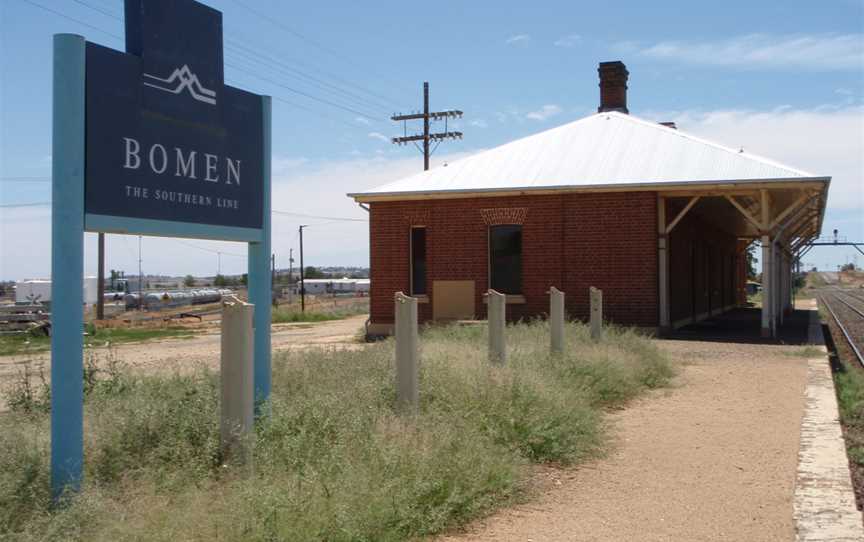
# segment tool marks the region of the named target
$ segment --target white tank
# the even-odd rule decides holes
[[[42,279],[16,281],[16,303],[24,304],[33,303],[46,303],[51,301],[51,281]],[[97,277],[85,277],[83,283],[83,296],[85,304],[95,304],[97,300]]]

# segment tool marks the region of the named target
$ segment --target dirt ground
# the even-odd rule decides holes
[[[793,504],[800,426],[803,413],[807,368],[806,357],[792,354],[803,347],[727,344],[683,341],[658,341],[682,364],[675,388],[657,392],[610,416],[615,447],[607,457],[573,469],[537,471],[537,494],[525,504],[504,511],[468,527],[465,533],[440,538],[449,542],[464,541],[767,541],[794,540]]]
[[[207,331],[186,339],[177,339],[121,344],[110,348],[110,353],[132,368],[149,372],[193,369],[203,364],[217,370],[220,362],[220,336],[218,327],[211,327]],[[359,332],[363,328],[367,315],[359,315],[340,320],[312,323],[274,324],[271,338],[273,351],[328,345],[344,348],[358,348],[363,346],[358,341]],[[29,362],[43,362],[47,372],[49,367],[50,351],[27,355],[5,356],[0,357],[0,386],[19,375],[23,364]],[[104,363],[109,353],[109,349],[98,347],[93,349],[98,363]]]

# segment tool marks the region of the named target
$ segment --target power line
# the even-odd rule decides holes
[[[240,71],[276,85],[295,93],[311,99],[352,113],[370,121],[379,122],[374,116],[332,101],[316,97],[312,95],[256,74],[237,66],[226,63],[226,65],[230,66]],[[70,16],[64,13],[40,4],[31,0],[21,0],[33,6],[68,20],[82,25],[122,41],[125,40],[120,36],[108,31]],[[353,124],[330,117],[322,113],[292,102],[288,100],[280,98],[274,96],[274,98],[288,105],[344,123],[354,128],[360,128]],[[92,9],[96,8],[80,0],[73,0]],[[112,17],[121,20],[123,20],[113,14]]]
[[[284,103],[288,105],[320,116],[327,119],[342,123],[352,128],[356,129],[363,128],[361,127],[346,121],[312,109],[277,96],[273,95],[273,100]]]
[[[31,5],[69,20],[107,35],[119,40],[124,41],[124,38],[116,34],[104,30],[98,27],[67,15],[63,13],[30,0],[20,0]]]
[[[173,239],[177,242],[183,245],[203,251],[215,254],[221,255],[225,255],[237,257],[246,257],[248,254],[242,254],[227,252],[222,250],[210,249],[203,247],[177,239]]]
[[[92,5],[88,3],[83,0],[71,0],[90,9],[112,18],[118,20],[122,22],[122,18],[114,13],[108,11],[108,10]]]
[[[378,122],[375,116],[344,105],[333,102],[296,89],[269,78],[256,74],[231,63],[225,62],[225,66],[231,67],[251,76],[278,86],[294,93],[325,104],[347,111],[365,118],[368,120]]]
[[[31,207],[46,206],[50,206],[52,202],[31,202],[29,203],[2,204],[0,204],[0,208],[16,208]]]
[[[382,95],[344,77],[322,69],[316,64],[302,61],[296,58],[291,58],[290,62],[300,66],[309,71],[315,72],[323,76],[353,88],[368,95],[384,101],[397,109],[401,108],[389,97]],[[261,52],[243,42],[230,38],[226,38],[227,44],[233,47],[239,47],[261,56],[267,56],[275,62],[285,63],[289,60],[283,55],[277,58],[271,54]]]
[[[339,217],[315,215],[288,211],[276,210],[271,210],[271,213],[275,214],[305,218],[325,220],[336,222],[368,222],[368,220],[360,218]],[[27,203],[0,204],[0,207],[5,208],[44,206],[50,206],[52,202],[29,202]],[[198,249],[202,247],[194,247]]]
[[[304,218],[327,220],[337,222],[335,221],[356,222],[368,222],[368,219],[355,218],[323,216],[277,210],[272,210],[271,212],[276,214],[294,216]]]
[[[0,177],[0,182],[50,182],[52,178],[48,177]]]
[[[307,37],[269,15],[251,7],[239,0],[233,0],[234,3],[289,34],[303,41],[307,42],[318,49],[344,61],[351,65],[357,65],[356,60],[346,56]],[[389,79],[393,82],[389,77],[373,70],[366,70],[384,79]]]
[[[302,78],[312,82],[319,88],[327,92],[342,94],[350,99],[358,100],[366,105],[380,109],[384,111],[391,111],[392,107],[381,103],[323,80],[292,67],[272,57],[256,52],[250,48],[229,43],[225,45],[229,50],[233,50],[233,54],[237,54],[271,68],[274,67],[290,76]]]
[[[268,93],[274,101],[278,101],[297,109],[302,110],[329,120],[341,123],[354,129],[363,129],[363,126],[349,122],[341,118],[336,117],[324,112],[287,99],[274,93]],[[239,87],[248,86],[232,78],[225,78],[225,84]],[[225,64],[239,70],[239,66],[229,63]],[[246,70],[244,72],[258,78],[262,78]],[[314,98],[317,102],[322,100]],[[272,83],[281,86],[276,82]],[[372,121],[365,120],[367,123]],[[365,118],[368,118],[364,115],[361,115]]]

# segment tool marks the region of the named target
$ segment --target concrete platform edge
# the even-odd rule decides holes
[[[793,505],[797,541],[864,541],[864,528],[861,514],[856,507],[833,381],[829,362],[827,355],[808,359],[808,374],[805,395],[805,412],[802,420],[797,474]]]

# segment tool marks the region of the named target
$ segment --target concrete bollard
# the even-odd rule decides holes
[[[504,364],[506,360],[505,327],[506,323],[506,295],[490,289],[486,295],[488,304],[487,309],[488,316],[489,354],[489,359],[492,364]]]
[[[253,319],[254,305],[242,301],[233,296],[223,302],[221,330],[221,445],[224,461],[229,462],[246,463],[249,458],[248,437],[253,429],[254,411]]]
[[[565,315],[564,317],[565,294],[553,286],[549,290],[550,300],[550,307],[549,318],[551,346],[551,352],[556,353],[562,353],[564,349],[564,327]]]
[[[397,401],[401,409],[417,409],[419,398],[418,385],[419,381],[418,346],[418,307],[416,298],[405,295],[398,291],[395,295],[395,327],[396,349],[396,375]]]
[[[602,290],[596,288],[592,286],[589,290],[590,300],[590,328],[591,338],[595,340],[600,340],[602,336],[603,311],[602,306]]]

